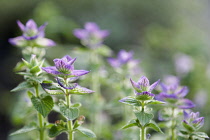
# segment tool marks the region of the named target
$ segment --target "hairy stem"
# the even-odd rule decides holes
[[[73,132],[73,124],[71,120],[67,120],[68,134],[68,140],[73,140],[74,139]],[[71,96],[72,95],[66,94],[65,98],[66,97],[67,106],[70,108],[71,104],[71,100],[70,102],[71,98]]]
[[[39,127],[40,136],[40,140],[44,140],[44,130],[43,123],[43,119],[42,115],[38,112],[37,111],[37,116],[39,125],[40,129]],[[38,85],[35,85],[36,98],[37,97],[39,97],[39,94]]]
[[[146,140],[146,126],[145,128],[144,126],[140,128],[140,140]]]
[[[176,136],[176,131],[175,133],[176,129],[175,131],[176,126],[176,122],[174,114],[175,112],[175,108],[172,108],[172,121],[171,134],[171,140],[176,140],[177,139]]]

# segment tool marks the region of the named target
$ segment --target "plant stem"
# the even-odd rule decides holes
[[[37,116],[39,124],[40,129],[39,127],[40,135],[40,140],[44,140],[44,130],[43,123],[43,119],[42,115],[38,112],[37,111]],[[36,85],[35,86],[36,97],[40,97],[39,96],[38,84]]]
[[[142,110],[140,111],[144,112],[145,105],[144,101],[141,102]]]
[[[67,120],[68,134],[68,140],[73,140],[74,139],[73,132],[73,125],[71,120]],[[71,96],[72,95],[66,94],[65,98],[66,96],[66,100],[68,108],[70,108],[71,104],[71,100],[70,102],[71,98]],[[67,93],[67,89],[66,92]]]
[[[140,128],[140,140],[146,140],[146,126],[145,128],[144,126]]]
[[[176,140],[176,133],[175,132],[176,122],[174,114],[175,112],[175,108],[172,108],[172,121],[171,134],[171,140]]]

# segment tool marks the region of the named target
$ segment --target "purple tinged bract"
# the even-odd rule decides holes
[[[96,23],[92,22],[87,22],[84,27],[84,29],[75,29],[73,32],[73,33],[76,37],[80,39],[82,44],[92,49],[99,47],[103,42],[105,37],[106,38],[109,34],[110,33],[106,30],[100,30],[99,26]]]
[[[135,64],[138,64],[138,61],[133,59],[133,51],[130,51],[128,52],[124,50],[120,50],[120,51],[117,56],[117,58],[108,58],[108,61],[111,66],[115,68],[117,68],[121,67],[126,64],[130,62],[134,61]]]
[[[55,66],[46,67],[42,67],[42,69],[48,73],[49,73],[57,77],[69,78],[70,77],[76,77],[84,75],[88,73],[89,73],[89,71],[83,70],[74,70],[74,65],[73,65],[76,60],[76,58],[72,58],[68,55],[64,56],[63,58],[59,59],[54,59]]]
[[[170,81],[169,84],[160,83],[161,89],[162,89],[161,93],[158,93],[160,94],[156,96],[157,101],[158,100],[165,101],[176,106],[181,109],[189,109],[195,107],[195,105],[191,100],[183,98],[188,94],[189,90],[186,86],[182,87],[179,86],[179,80],[172,78],[174,79]]]
[[[183,113],[184,114],[184,118],[183,122],[187,124],[192,126],[197,129],[201,128],[204,124],[204,117],[200,117],[199,118],[200,114],[199,112],[194,113],[194,112],[187,113],[185,110]]]
[[[143,76],[138,80],[140,81],[136,82],[134,82],[131,78],[130,80],[132,85],[135,90],[135,92],[134,92],[136,96],[137,99],[146,100],[153,99],[155,95],[151,93],[153,89],[157,86],[160,80],[159,80],[155,82],[151,85],[150,84],[150,83],[147,77]]]
[[[27,21],[26,25],[23,25],[18,19],[17,23],[19,27],[23,33],[22,36],[19,36],[14,38],[10,38],[9,41],[11,44],[16,46],[23,47],[30,46],[32,43],[33,40],[33,47],[46,47],[55,46],[56,44],[55,42],[49,39],[45,38],[44,39],[45,33],[44,31],[47,24],[47,23],[44,24],[39,27],[36,26],[38,25],[34,22],[35,21],[31,19]]]

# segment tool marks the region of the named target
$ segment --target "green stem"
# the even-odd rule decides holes
[[[140,140],[146,140],[146,126],[145,128],[144,126],[140,128]]]
[[[145,105],[144,101],[141,102],[142,110],[140,111],[144,112],[145,106]]]
[[[43,123],[43,119],[42,115],[38,112],[37,111],[37,116],[39,124],[40,129],[39,127],[40,135],[40,140],[44,140],[44,130]],[[38,85],[35,85],[36,97],[39,97],[39,94]]]
[[[171,134],[171,140],[176,140],[176,134],[175,130],[176,126],[176,122],[174,114],[175,112],[175,108],[172,108],[172,121]]]
[[[74,139],[73,132],[73,124],[71,120],[67,120],[68,135],[68,140],[73,140]],[[66,96],[65,96],[68,108],[72,107],[71,106],[71,96],[72,95],[68,94],[68,90],[66,88]],[[67,85],[67,81],[65,78],[65,82]]]

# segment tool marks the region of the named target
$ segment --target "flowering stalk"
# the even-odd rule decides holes
[[[12,45],[14,45],[18,47],[21,47],[23,55],[26,58],[21,62],[19,62],[16,66],[15,70],[17,71],[26,70],[26,72],[20,72],[19,74],[24,76],[25,82],[18,84],[20,85],[11,91],[16,91],[24,89],[28,89],[28,94],[34,107],[37,111],[37,125],[34,129],[36,128],[39,132],[39,138],[40,140],[44,140],[45,138],[45,128],[44,124],[46,124],[44,120],[44,119],[51,110],[53,106],[53,101],[51,97],[47,96],[43,97],[43,96],[39,94],[39,86],[42,81],[43,81],[44,77],[43,72],[42,74],[41,68],[44,64],[43,57],[45,54],[45,47],[48,47],[55,46],[55,42],[51,40],[44,37],[45,35],[44,30],[47,24],[46,23],[39,27],[37,27],[37,24],[31,19],[27,21],[26,25],[24,25],[19,21],[16,22],[23,33],[22,35],[14,38],[10,38],[9,41]],[[22,132],[27,132],[32,129],[26,129],[22,128]],[[29,88],[34,88],[35,93],[31,92]],[[28,61],[28,57],[30,57],[30,61]]]
[[[103,50],[110,52],[109,48],[104,46],[103,43],[104,39],[109,35],[109,32],[106,30],[101,30],[97,24],[92,22],[88,22],[84,25],[84,29],[75,29],[74,31],[74,35],[78,38],[80,39],[82,45],[87,46],[85,47],[89,48],[89,60],[92,70],[92,72],[90,76],[91,84],[91,88],[97,93],[92,96],[94,97],[90,99],[90,103],[91,102],[95,104],[93,105],[91,105],[91,113],[90,120],[92,121],[91,126],[97,134],[101,135],[103,123],[104,122],[99,119],[98,119],[101,114],[104,100],[101,94],[100,75],[100,67],[103,62],[102,57],[103,54],[100,54],[100,51],[105,51]],[[98,101],[98,106],[95,105]]]
[[[168,76],[165,80],[166,84],[162,83],[160,84],[162,89],[162,92],[157,96],[155,97],[159,100],[164,101],[166,102],[166,106],[164,109],[160,110],[159,117],[160,120],[165,121],[170,121],[171,123],[170,129],[168,135],[168,139],[172,140],[176,140],[177,138],[177,131],[178,133],[177,129],[176,131],[178,118],[181,111],[182,112],[183,109],[189,109],[194,107],[195,106],[193,102],[188,99],[183,98],[187,95],[187,94],[189,90],[188,89],[186,86],[182,87],[179,86],[179,82],[180,82],[178,78],[174,76]],[[165,117],[166,116],[168,117]]]
[[[127,125],[123,126],[123,130],[124,129],[135,126],[139,127],[140,131],[140,140],[145,140],[146,138],[146,131],[149,127],[159,132],[162,132],[156,123],[152,121],[153,116],[154,115],[149,112],[149,109],[147,109],[147,105],[152,104],[160,104],[164,103],[153,99],[155,95],[150,92],[158,85],[159,81],[159,80],[154,83],[151,85],[149,84],[149,80],[144,76],[142,76],[138,82],[134,82],[131,78],[130,80],[132,85],[135,90],[134,93],[135,93],[135,97],[129,96],[124,98],[120,100],[118,100],[122,103],[133,106],[134,108],[134,113],[137,119],[132,119],[134,120],[129,121]]]
[[[46,81],[41,84],[43,88],[47,93],[52,95],[63,94],[65,98],[65,101],[61,100],[59,104],[58,105],[60,109],[60,113],[66,118],[66,122],[60,121],[60,120],[51,127],[49,131],[49,135],[50,137],[54,137],[58,135],[63,132],[66,132],[68,135],[68,140],[74,140],[74,131],[78,131],[84,134],[89,137],[96,137],[94,133],[91,130],[85,129],[81,127],[82,122],[81,124],[77,119],[73,124],[73,120],[75,120],[79,115],[79,108],[81,105],[80,103],[72,104],[71,101],[71,96],[74,94],[83,95],[91,93],[93,93],[93,91],[86,88],[80,86],[76,83],[72,83],[75,81],[81,76],[86,74],[90,72],[89,71],[83,70],[75,70],[73,65],[76,60],[76,58],[71,58],[71,57],[67,55],[60,59],[54,59],[55,66],[43,67],[42,69],[48,73],[51,74],[56,77],[57,84],[51,81]]]

